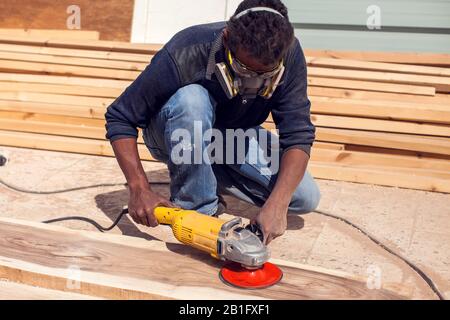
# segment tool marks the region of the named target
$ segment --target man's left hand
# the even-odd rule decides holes
[[[267,245],[274,239],[284,234],[287,227],[287,217],[288,205],[273,204],[268,201],[261,209],[258,215],[251,221],[259,224],[263,233],[264,239],[264,243]]]

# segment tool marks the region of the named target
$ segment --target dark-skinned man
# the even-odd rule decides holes
[[[314,180],[306,169],[316,130],[310,120],[310,102],[307,96],[306,62],[299,42],[294,36],[286,8],[280,0],[244,0],[228,22],[221,22],[190,27],[176,34],[153,58],[151,63],[133,83],[109,106],[105,116],[107,121],[107,138],[111,141],[116,157],[128,183],[130,194],[128,206],[131,217],[137,223],[153,227],[158,224],[153,214],[156,206],[173,206],[195,210],[208,215],[220,215],[227,208],[222,195],[227,194],[261,207],[254,220],[262,230],[266,244],[286,231],[288,213],[300,214],[315,210],[320,200],[320,192]],[[144,141],[153,157],[167,164],[170,175],[170,201],[154,191],[144,172],[137,150],[138,127],[143,129]],[[272,114],[278,132],[277,136],[259,126]]]

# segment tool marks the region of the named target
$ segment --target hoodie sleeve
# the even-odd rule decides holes
[[[272,107],[272,115],[279,133],[280,141],[280,146],[284,152],[292,148],[297,148],[302,150],[309,155],[315,138],[315,126],[311,123],[310,110],[311,104],[307,95],[307,76],[306,61],[298,39],[294,45],[292,62],[286,67],[287,71],[285,75],[284,84],[279,87],[281,90],[279,97]]]
[[[178,70],[174,62],[167,49],[163,48],[154,56],[151,62],[132,84],[108,107],[105,115],[106,123],[106,138],[112,142],[119,139],[133,137],[137,138],[138,134],[137,128],[145,128],[148,124],[150,118],[158,112],[161,107],[176,91],[180,87],[180,83]]]

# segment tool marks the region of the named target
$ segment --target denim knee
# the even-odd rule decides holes
[[[319,204],[321,197],[320,189],[314,180],[311,180],[305,188],[300,184],[295,191],[291,200],[289,207],[289,213],[299,214],[308,213],[316,210]]]
[[[214,104],[207,89],[200,85],[192,84],[181,88],[174,94],[166,105],[169,110],[169,116],[178,118],[178,116],[190,121],[200,121],[213,122],[214,116]]]

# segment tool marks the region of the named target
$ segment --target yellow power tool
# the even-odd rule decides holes
[[[229,221],[199,213],[193,210],[186,210],[175,208],[161,207],[157,207],[154,211],[155,216],[160,224],[170,225],[174,235],[178,241],[208,253],[213,257],[220,260],[236,262],[249,269],[261,267],[269,258],[269,254],[268,250],[256,233],[244,227],[241,218],[235,218]]]

